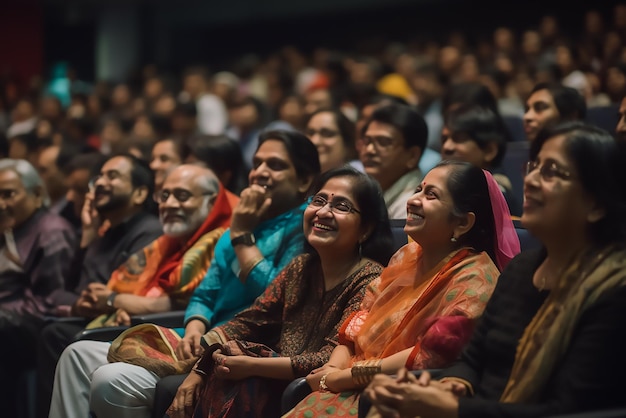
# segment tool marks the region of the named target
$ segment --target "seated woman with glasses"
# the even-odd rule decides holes
[[[279,415],[280,395],[289,382],[298,376],[304,376],[327,361],[336,343],[339,325],[358,309],[368,284],[379,275],[391,255],[391,232],[382,193],[374,180],[350,167],[343,167],[323,174],[305,211],[303,225],[307,251],[293,260],[277,277],[251,307],[239,313],[231,320],[209,331],[203,338],[207,348],[189,376],[181,385],[168,413],[171,418],[191,416],[193,405],[197,405],[195,417],[273,417]]]
[[[498,280],[499,272],[519,250],[519,243],[503,197],[494,179],[488,172],[468,163],[443,161],[428,173],[407,203],[407,217],[405,230],[414,241],[403,247],[395,254],[379,279],[371,284],[360,310],[346,320],[340,328],[340,344],[333,352],[328,362],[306,377],[314,392],[298,404],[286,417],[355,416],[359,392],[369,383],[376,373],[393,373],[403,366],[410,369],[441,368],[454,361],[471,334],[475,321],[481,314]]]
[[[333,168],[341,167],[357,157],[355,145],[355,125],[341,111],[333,109],[320,109],[315,112],[309,117],[304,132],[314,144],[317,148],[320,160],[321,172],[325,172]]]
[[[531,160],[525,179],[522,224],[544,244],[542,249],[526,251],[514,259],[503,273],[480,323],[458,362],[443,372],[444,379],[434,381],[427,372],[418,378],[401,370],[396,377],[377,376],[365,393],[374,405],[370,416],[424,417],[542,417],[626,406],[624,391],[626,316],[626,193],[623,151],[608,132],[579,123],[570,123],[539,134],[531,146]]]

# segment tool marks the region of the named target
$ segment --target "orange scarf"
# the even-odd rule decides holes
[[[185,294],[190,294],[204,277],[212,256],[212,249],[220,235],[229,227],[232,210],[232,198],[226,190],[221,186],[209,215],[200,227],[186,243],[181,244],[179,240],[164,235],[130,257],[123,265],[113,272],[107,286],[110,289],[120,293],[128,293],[143,296],[157,297],[162,295],[184,290]],[[190,249],[199,245],[203,247],[197,255],[189,263],[196,265],[200,262],[200,268],[185,269],[183,258]],[[205,260],[197,260],[198,256]]]
[[[451,253],[429,272],[420,277],[417,273],[422,253],[421,247],[416,243],[409,243],[396,253],[382,274],[378,286],[371,288],[359,314],[363,314],[363,319],[355,330],[349,330],[347,324],[355,324],[354,318],[349,318],[342,328],[342,340],[348,333],[354,335],[355,354],[353,361],[368,359],[384,358],[408,348],[416,346],[435,320],[444,316],[464,316],[471,319],[477,318],[483,312],[488,296],[492,293],[499,273],[487,255],[477,254],[467,247]],[[486,294],[487,298],[467,297],[465,292],[471,292],[475,295]]]

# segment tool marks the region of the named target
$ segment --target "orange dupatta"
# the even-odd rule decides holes
[[[411,347],[419,348],[420,341],[434,322],[443,317],[463,317],[472,320],[477,318],[482,312],[495,286],[499,273],[496,267],[486,254],[477,254],[467,247],[451,253],[434,268],[422,277],[415,277],[421,257],[421,247],[416,243],[409,243],[397,252],[383,272],[377,289],[373,288],[362,306],[366,310],[358,313],[363,319],[355,330],[349,330],[350,324],[355,325],[354,317],[348,319],[341,330],[341,338],[350,339],[349,333],[353,335],[355,354],[353,361],[386,357]]]

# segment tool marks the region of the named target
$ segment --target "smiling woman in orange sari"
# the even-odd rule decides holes
[[[315,391],[296,406],[286,417],[302,417],[338,415],[349,416],[357,414],[358,392],[379,372],[392,373],[404,366],[411,369],[438,368],[449,364],[456,358],[471,335],[476,318],[480,316],[495,286],[500,271],[519,250],[519,244],[504,199],[492,175],[467,163],[443,162],[430,171],[407,204],[407,219],[405,230],[415,242],[407,244],[395,254],[379,279],[371,283],[360,310],[345,321],[340,330],[340,345],[333,352],[329,361],[322,367],[313,371],[306,379]]]

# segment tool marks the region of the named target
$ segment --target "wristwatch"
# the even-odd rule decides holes
[[[114,301],[118,293],[117,292],[113,292],[107,297],[106,302],[106,306],[112,308],[114,308]]]
[[[249,246],[255,245],[256,241],[256,239],[253,233],[247,232],[231,240],[231,245],[234,247],[238,245],[242,245]]]

